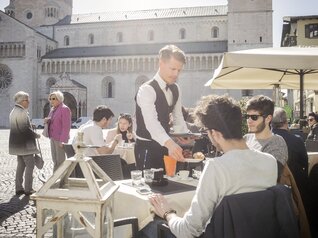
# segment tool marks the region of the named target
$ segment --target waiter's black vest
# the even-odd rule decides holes
[[[169,124],[169,114],[172,112],[177,101],[179,96],[178,87],[174,84],[170,85],[169,87],[172,92],[173,97],[173,101],[171,106],[169,106],[167,101],[165,95],[156,80],[151,80],[146,83],[153,87],[156,93],[156,97],[155,106],[158,116],[158,120],[167,133],[168,133],[170,129]],[[152,140],[151,136],[148,130],[146,129],[143,116],[142,117],[141,109],[137,103],[136,101],[136,114],[137,128],[136,132],[137,136],[147,139]]]

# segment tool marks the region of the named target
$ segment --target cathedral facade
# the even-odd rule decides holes
[[[272,1],[256,0],[228,1],[228,5],[199,7],[97,13],[76,15],[72,13],[72,0],[11,0],[5,11],[0,13],[0,127],[8,127],[8,116],[13,105],[13,95],[20,90],[28,92],[31,98],[30,115],[34,118],[43,118],[49,112],[48,95],[51,91],[60,90],[65,94],[65,103],[72,109],[72,120],[82,116],[90,116],[97,105],[104,104],[110,107],[116,115],[122,112],[134,113],[135,104],[134,99],[136,92],[140,85],[153,77],[158,68],[158,52],[163,45],[174,44],[185,51],[187,62],[178,80],[182,93],[182,102],[187,107],[193,107],[201,96],[213,93],[222,94],[227,93],[238,99],[244,96],[259,94],[259,90],[213,90],[204,85],[212,76],[222,59],[222,54],[229,50],[268,47],[272,46]],[[262,92],[271,96],[271,92]]]

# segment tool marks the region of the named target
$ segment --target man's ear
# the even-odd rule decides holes
[[[269,124],[272,120],[273,116],[272,115],[268,115],[265,119],[265,121],[269,126]]]
[[[215,141],[219,141],[222,137],[223,139],[223,137],[222,133],[216,130],[212,129],[211,132],[212,137]]]

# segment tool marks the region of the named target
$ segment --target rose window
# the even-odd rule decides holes
[[[9,89],[8,88],[12,82],[12,75],[10,69],[5,65],[1,65],[0,63],[0,93],[1,93],[7,89]]]

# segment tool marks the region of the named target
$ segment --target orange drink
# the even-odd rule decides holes
[[[177,161],[171,157],[166,155],[164,156],[164,160],[166,175],[172,177],[175,175],[176,169],[176,165]]]

